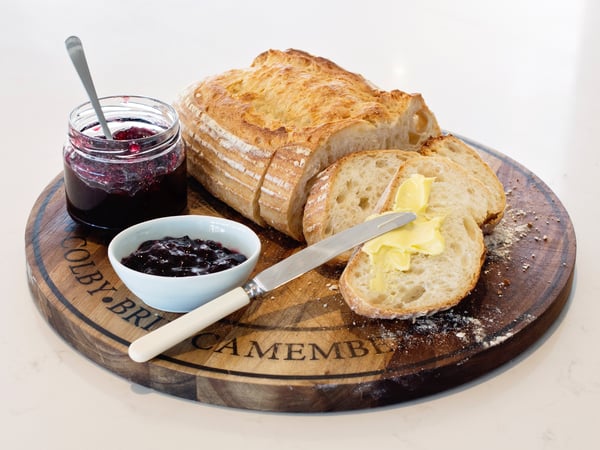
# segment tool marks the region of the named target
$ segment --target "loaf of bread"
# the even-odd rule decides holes
[[[403,163],[409,158],[420,157],[419,153],[412,151],[391,149],[387,150],[365,150],[349,154],[340,159],[319,174],[309,192],[304,212],[303,229],[307,244],[312,244],[366,220],[373,212],[388,184]],[[331,260],[330,264],[346,264],[352,251],[348,251]]]
[[[186,145],[189,173],[200,181],[209,192],[257,223],[270,226],[300,241],[304,240],[302,225],[303,210],[311,182],[317,174],[344,155],[367,149],[399,148],[417,151],[428,138],[441,134],[436,119],[419,94],[411,95],[398,90],[386,91],[379,90],[361,76],[347,71],[330,61],[298,50],[269,50],[256,57],[249,68],[231,70],[196,83],[184,91],[175,105],[181,119],[183,139]]]
[[[381,213],[393,209],[396,194],[401,184],[416,174],[433,179],[425,213],[429,217],[441,218],[440,232],[444,250],[437,254],[414,253],[410,257],[410,266],[408,270],[391,269],[374,266],[370,256],[361,248],[354,252],[341,276],[339,286],[344,299],[355,312],[369,317],[390,319],[395,318],[408,319],[431,314],[454,306],[473,289],[479,277],[485,254],[483,235],[480,225],[485,222],[490,210],[489,203],[481,182],[456,163],[445,157],[432,156],[408,159],[394,177],[384,192],[377,212]],[[384,289],[373,289],[372,281],[375,276],[382,277]]]

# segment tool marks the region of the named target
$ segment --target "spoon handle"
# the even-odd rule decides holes
[[[107,139],[112,139],[112,134],[108,126],[99,102],[83,48],[81,40],[76,36],[71,36],[65,40],[66,48],[78,74],[82,82],[98,118],[104,134]]]

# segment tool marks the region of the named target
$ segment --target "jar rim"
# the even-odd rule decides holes
[[[132,141],[143,143],[160,138],[162,135],[170,133],[179,128],[179,119],[178,114],[172,105],[152,97],[137,95],[112,95],[98,98],[98,100],[106,116],[105,106],[110,108],[112,104],[106,105],[102,103],[116,101],[113,107],[124,107],[130,104],[133,106],[143,107],[148,111],[153,110],[153,114],[160,113],[161,117],[167,119],[164,124],[165,128],[161,127],[161,130],[150,136],[138,138],[117,140],[113,139],[107,139],[104,135],[98,136],[87,134],[84,131],[99,124],[98,118],[94,110],[90,101],[83,102],[74,108],[69,115],[69,127],[71,131],[81,135],[92,141],[113,142],[119,142],[126,143]],[[84,113],[89,113],[89,118],[96,121],[83,128],[76,126],[76,121]],[[106,122],[112,123],[108,116]],[[140,112],[144,109],[140,108]]]

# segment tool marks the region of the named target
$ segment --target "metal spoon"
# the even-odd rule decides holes
[[[89,68],[87,62],[81,41],[77,36],[70,36],[65,41],[66,48],[78,74],[82,82],[102,128],[104,134],[107,139],[112,139],[112,134],[108,126],[97,96],[94,84],[90,74]]]

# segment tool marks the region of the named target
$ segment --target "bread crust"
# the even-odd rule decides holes
[[[257,223],[269,225],[300,241],[304,240],[302,229],[302,213],[310,185],[314,176],[342,156],[356,151],[373,148],[399,148],[418,149],[427,138],[441,134],[435,118],[420,95],[404,93],[398,90],[388,91],[379,90],[361,76],[347,71],[325,58],[314,56],[299,50],[291,49],[286,51],[269,50],[256,57],[249,68],[231,70],[196,83],[184,92],[175,105],[180,115],[191,175],[197,178],[212,194]]]

